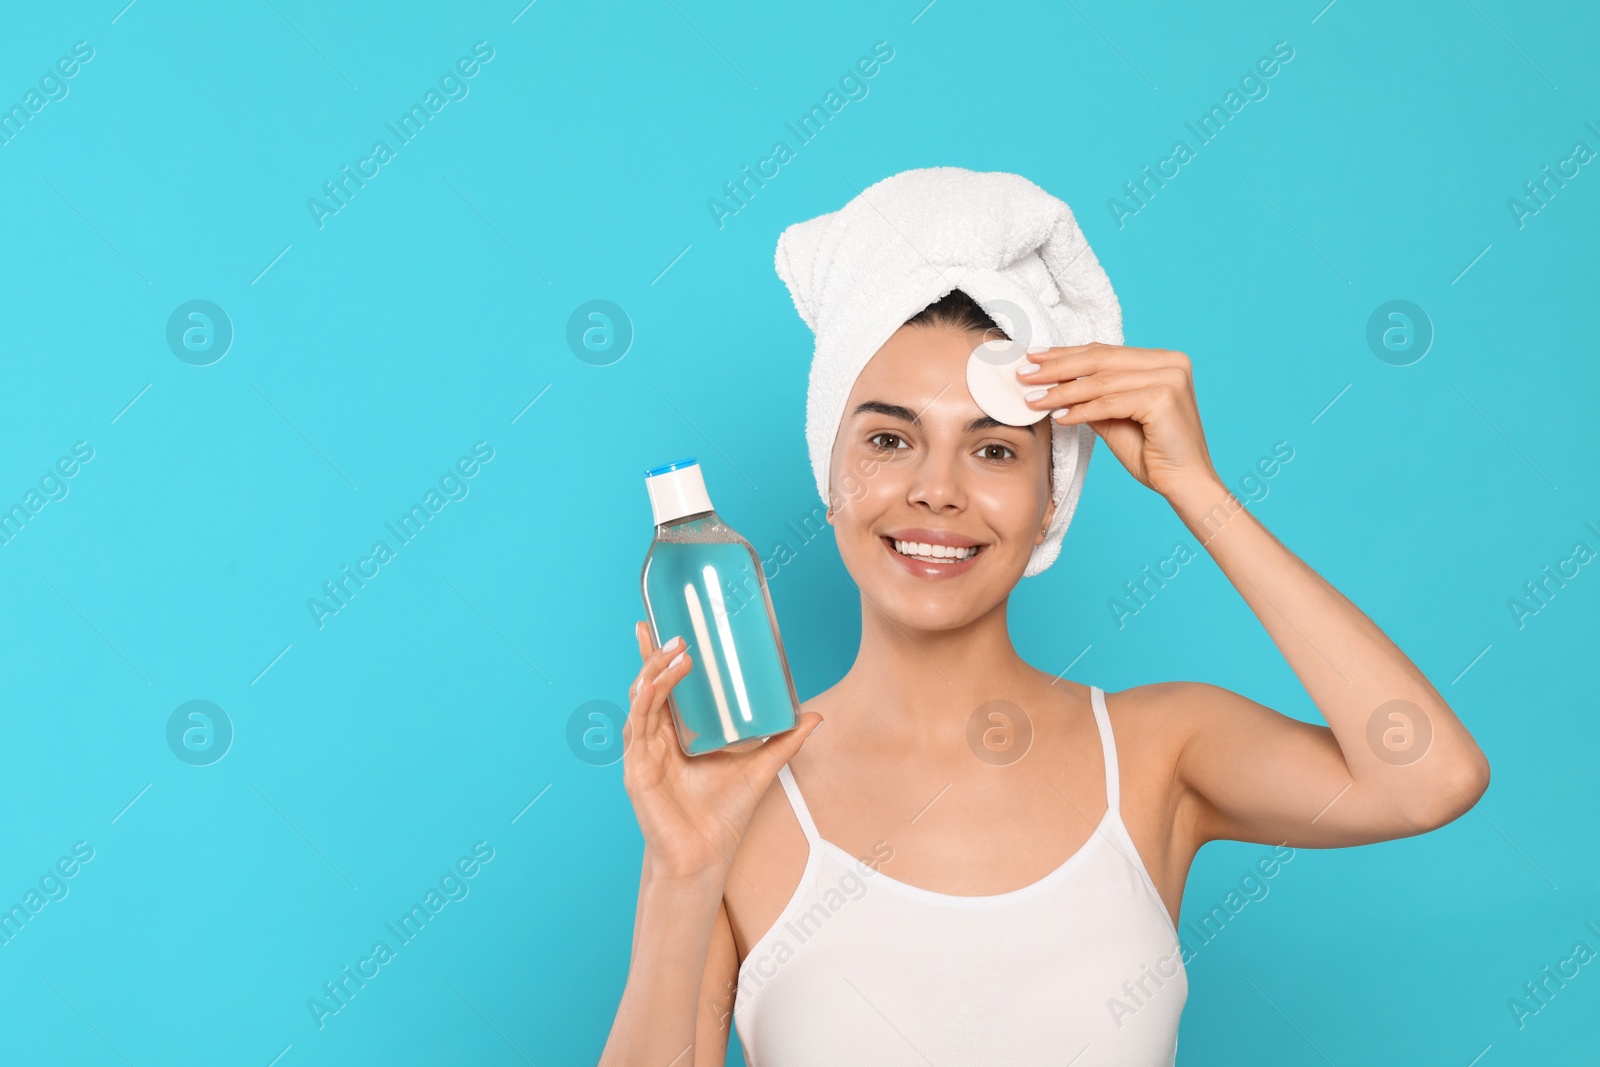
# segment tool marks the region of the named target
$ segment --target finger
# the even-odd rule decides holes
[[[1186,388],[1187,382],[1174,367],[1151,369],[1108,369],[1048,387],[1042,397],[1024,401],[1028,406],[1037,409],[1051,409],[1086,402],[1100,395],[1115,393],[1132,393],[1149,387]]]
[[[686,675],[692,666],[692,659],[685,650],[672,657],[652,679],[651,687],[654,695],[647,714],[647,729],[652,735],[661,730],[663,721],[671,719],[667,707],[668,699],[675,685]]]
[[[636,739],[649,735],[648,709],[653,695],[651,680],[642,673],[635,677],[628,690],[628,710],[623,723],[625,750],[625,757]]]
[[[628,700],[629,718],[643,718],[644,711],[648,706],[649,700],[652,694],[648,691],[653,687],[653,680],[646,671],[641,670],[631,683],[628,690]]]
[[[761,784],[765,785],[776,775],[780,767],[791,759],[799,750],[807,739],[822,723],[823,717],[815,711],[808,711],[803,713],[796,727],[771,738],[759,749],[750,754]]]
[[[682,642],[681,636],[676,635],[668,640],[663,646],[655,646],[652,631],[647,621],[641,620],[636,623],[635,631],[641,655],[641,660],[647,660],[651,653],[666,649],[670,650],[674,640]]]
[[[668,658],[677,651],[686,646],[680,634],[669,638],[667,642],[661,646],[655,646],[653,638],[653,634],[648,624],[641,620],[636,625],[636,634],[639,644],[642,661],[648,663],[651,655],[665,652]]]
[[[651,788],[680,772],[687,758],[680,747],[670,716],[662,713],[666,701],[659,687],[648,679],[642,679],[635,700],[637,709],[625,722],[623,761],[624,780],[632,794],[639,787]]]
[[[658,679],[663,668],[677,653],[686,649],[686,642],[678,635],[668,640],[666,644],[650,651],[645,656],[638,676]]]
[[[641,674],[630,691],[630,709],[625,725],[625,742],[624,759],[642,760],[648,751],[647,743],[660,735],[665,742],[669,760],[677,749],[675,729],[666,710],[668,697],[673,679],[664,685],[657,679]]]
[[[1024,402],[1028,407],[1040,410],[1054,410],[1071,404],[1084,402],[1100,394],[1111,391],[1107,381],[1107,372],[1101,372],[1055,384],[1037,383],[1045,391],[1039,396],[1026,396]]]
[[[630,689],[628,713],[623,724],[623,742],[622,761],[625,785],[631,790],[641,774],[648,752],[648,746],[643,740],[648,737],[647,712],[653,694],[650,681],[645,677],[636,678]]]
[[[659,687],[664,676],[670,671],[680,671],[679,678],[686,674],[690,660],[685,643],[680,639],[675,638],[660,650],[648,666],[654,668],[653,677]],[[684,658],[678,661],[680,655]]]
[[[1064,381],[1084,376],[1102,369],[1152,369],[1164,364],[1162,351],[1096,343],[1086,345],[1054,348],[1042,353],[1029,354],[1028,360],[1038,365],[1039,369],[1030,371],[1025,363],[1018,371],[1019,379],[1026,382]]]
[[[676,651],[675,638],[662,648],[652,649],[647,623],[641,620],[636,625],[636,637],[639,643],[643,663],[629,691],[631,699],[640,682],[645,679],[655,680],[666,663]]]
[[[1051,416],[1055,422],[1061,425],[1090,423],[1110,419],[1130,419],[1144,424],[1150,421],[1150,412],[1159,403],[1163,390],[1159,388],[1147,388],[1123,393],[1107,393],[1082,403],[1069,405],[1064,414]]]

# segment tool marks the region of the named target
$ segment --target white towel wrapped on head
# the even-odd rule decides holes
[[[1096,342],[1122,344],[1121,306],[1067,204],[1017,174],[935,167],[908,170],[876,182],[838,210],[790,226],[779,236],[774,265],[816,341],[808,388],[806,435],[821,499],[831,502],[828,481],[831,452],[852,386],[869,360],[904,322],[957,287],[967,293],[1015,340],[1058,347]],[[1023,576],[1037,575],[1054,562],[1077,502],[1097,434],[1087,425],[1062,426],[1051,420],[1055,512],[1045,541],[1034,547]]]

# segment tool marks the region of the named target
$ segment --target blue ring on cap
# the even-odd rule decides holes
[[[646,477],[652,477],[697,464],[697,457],[691,457],[645,471]]]

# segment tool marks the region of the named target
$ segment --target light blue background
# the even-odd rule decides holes
[[[98,1064],[590,1063],[599,1055],[626,974],[641,841],[615,766],[586,765],[566,745],[567,718],[587,700],[621,701],[637,666],[638,571],[651,533],[642,469],[697,454],[720,512],[765,554],[818,504],[802,436],[810,337],[771,266],[776,234],[895,171],[934,164],[1019,172],[1071,203],[1122,299],[1128,343],[1189,353],[1215,464],[1233,485],[1280,440],[1295,450],[1252,509],[1285,543],[1366,611],[1425,670],[1490,755],[1494,782],[1475,811],[1429,835],[1352,850],[1300,852],[1191,964],[1180,1063],[1565,1063],[1600,1042],[1600,964],[1590,964],[1519,1030],[1507,1002],[1600,926],[1594,667],[1600,573],[1589,565],[1519,630],[1506,603],[1581,540],[1600,550],[1594,346],[1600,171],[1592,162],[1519,229],[1506,202],[1600,126],[1595,11],[1576,4],[1295,5],[831,3],[774,11],[716,3],[228,4],[109,0],[13,8],[0,35],[0,102],[9,108],[80,39],[95,56],[0,152],[0,503],[9,509],[80,439],[95,455],[0,551],[6,771],[0,778],[0,905],[10,907],[78,840],[95,855],[0,953],[0,1044],[7,1062]],[[1112,690],[1164,679],[1209,680],[1311,722],[1321,719],[1247,607],[1208,558],[1195,562],[1120,630],[1106,602],[1188,532],[1100,448],[1060,561],[1013,596],[1014,636],[1033,663]],[[833,684],[853,659],[859,606],[826,537],[805,546],[771,583],[802,698]],[[495,850],[469,887],[319,1031],[306,1004],[480,840]],[[480,440],[495,458],[320,631],[305,605]],[[321,230],[306,205],[479,40],[495,58]],[[1121,229],[1106,202],[1153,164],[1279,40],[1295,57]],[[1391,298],[1425,308],[1437,337],[1420,363],[1392,367],[1366,347],[1367,316]],[[166,747],[168,715],[193,698],[224,707],[237,734],[221,762],[190,767]],[[167,316],[193,298],[226,308],[236,335],[223,360],[197,368],[167,349]],[[636,335],[623,359],[596,367],[567,346],[568,316],[593,298],[624,308]],[[1185,919],[1214,907],[1268,848],[1221,842],[1203,850],[1187,885]],[[895,54],[809,145],[785,130],[881,40]],[[719,229],[706,202],[782,138],[796,156]]]

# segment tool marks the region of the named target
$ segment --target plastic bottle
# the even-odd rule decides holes
[[[712,508],[700,466],[693,457],[644,472],[655,523],[655,534],[641,571],[641,591],[656,647],[674,636],[682,636],[692,663],[690,672],[676,684],[669,698],[680,746],[687,755],[695,756],[792,729],[799,721],[800,709],[761,564],[751,544],[723,522]]]

